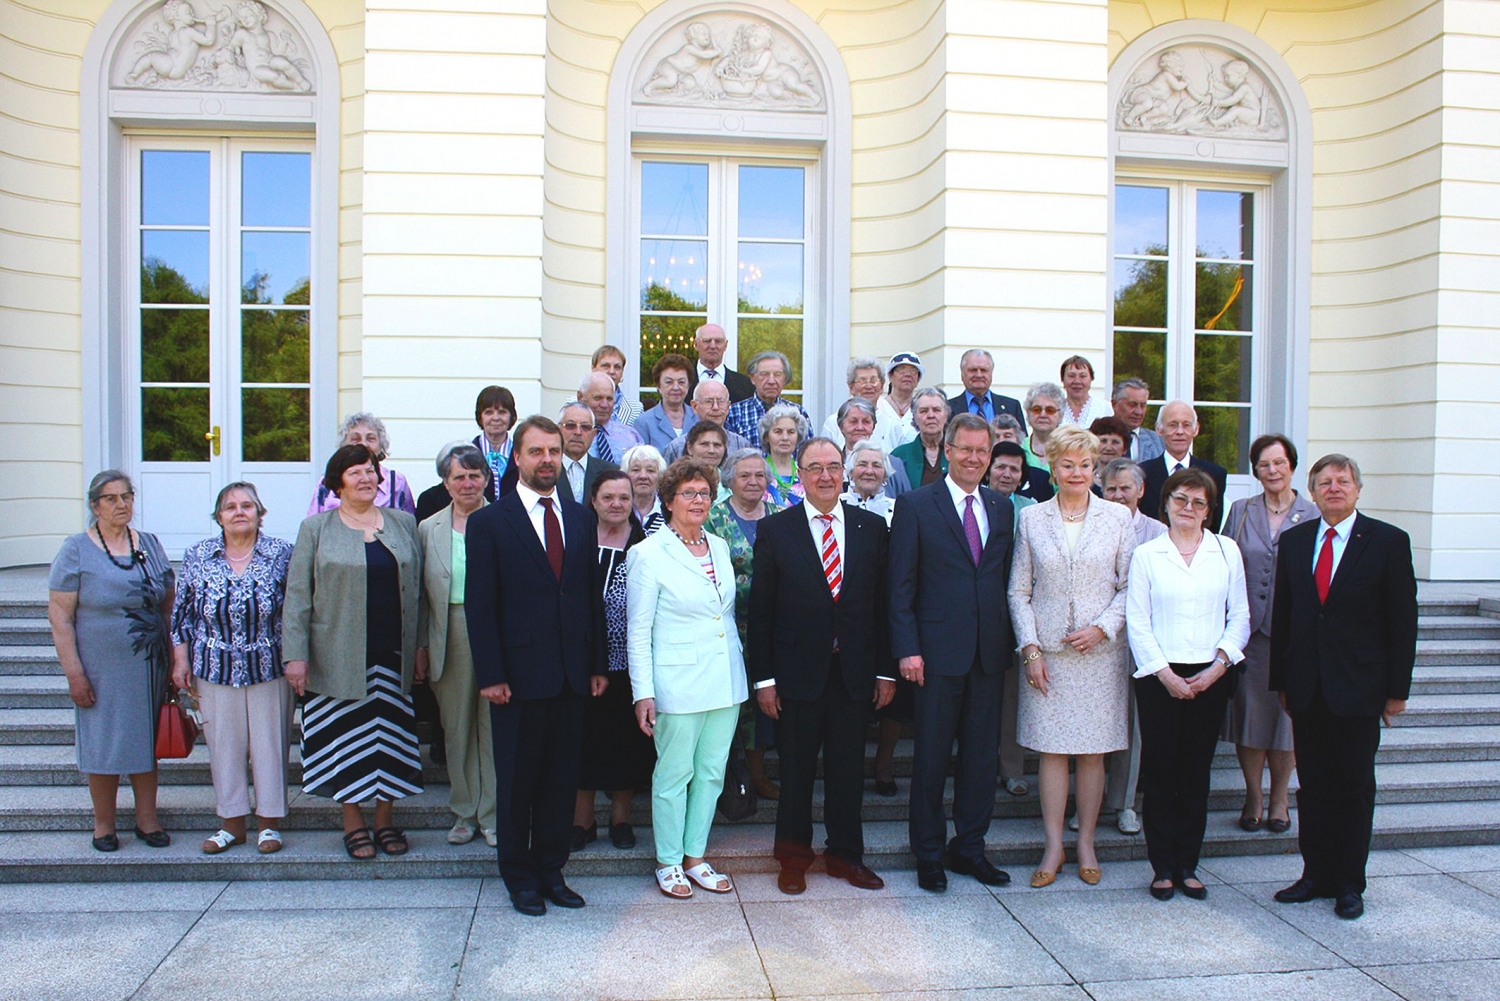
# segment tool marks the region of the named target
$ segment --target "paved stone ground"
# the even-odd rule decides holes
[[[1053,888],[991,890],[958,876],[941,898],[918,890],[912,872],[896,872],[883,892],[860,892],[816,872],[801,898],[780,896],[770,874],[743,874],[733,895],[669,902],[647,877],[575,877],[590,906],[528,919],[513,912],[499,879],[123,884],[0,884],[0,998],[33,999],[389,999],[703,999],[838,998],[842,1001],[1028,1001],[1254,999],[1357,1001],[1380,999],[1492,999],[1500,996],[1500,846],[1378,852],[1372,859],[1366,917],[1353,923],[1335,919],[1328,902],[1277,906],[1270,895],[1301,870],[1296,856],[1212,858],[1200,871],[1211,890],[1208,901],[1154,902],[1144,890],[1150,873],[1145,862],[1106,863],[1103,884],[1086,888],[1070,864]]]

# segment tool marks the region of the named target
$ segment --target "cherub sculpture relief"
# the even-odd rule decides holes
[[[169,29],[163,34],[157,33],[147,44],[149,46],[126,77],[126,83],[132,85],[155,78],[176,81],[184,79],[194,68],[203,47],[214,45],[217,36],[218,22],[213,12],[200,24],[189,0],[165,0],[161,13]]]
[[[309,91],[312,85],[293,62],[275,50],[272,37],[265,27],[269,14],[264,6],[255,0],[243,0],[236,8],[235,19],[238,25],[228,40],[226,48],[237,52],[246,70],[252,78],[275,89]]]
[[[820,96],[803,78],[802,73],[794,66],[780,61],[773,50],[771,30],[764,22],[741,25],[735,35],[731,50],[715,67],[715,73],[725,94],[734,97],[750,97],[762,94],[776,103],[790,100],[814,104],[818,102]]]
[[[1175,124],[1187,114],[1206,103],[1208,95],[1195,90],[1185,73],[1184,61],[1180,53],[1173,49],[1162,53],[1158,61],[1159,72],[1147,82],[1137,86],[1124,97],[1121,123],[1127,127],[1140,128],[1158,128]]]
[[[700,91],[709,81],[709,72],[714,60],[722,56],[722,51],[714,42],[709,26],[702,22],[693,22],[685,28],[686,43],[677,50],[659,61],[652,76],[643,87],[643,93],[647,96],[660,93]]]
[[[1262,99],[1260,94],[1248,83],[1250,72],[1248,64],[1242,60],[1235,59],[1225,64],[1222,70],[1225,87],[1222,91],[1210,78],[1214,110],[1210,115],[1210,123],[1217,128],[1255,127],[1261,124]]]

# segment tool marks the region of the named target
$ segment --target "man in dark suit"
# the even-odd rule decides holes
[[[721,325],[709,323],[699,327],[695,333],[695,349],[698,360],[689,373],[689,399],[693,399],[693,393],[700,381],[706,379],[721,381],[729,391],[730,403],[738,402],[754,395],[754,386],[749,377],[728,367],[722,360],[727,348],[727,336]]]
[[[1213,462],[1192,455],[1192,444],[1201,429],[1195,409],[1185,401],[1172,401],[1162,407],[1157,416],[1157,430],[1162,436],[1165,446],[1165,454],[1158,458],[1141,463],[1146,475],[1145,495],[1140,501],[1139,510],[1147,516],[1166,522],[1161,505],[1161,491],[1168,477],[1180,467],[1201,469],[1209,474],[1216,486],[1216,496],[1205,527],[1216,533],[1222,525],[1224,497],[1227,481],[1227,470]]]
[[[563,440],[556,423],[535,415],[517,425],[511,461],[520,468],[517,488],[469,517],[466,533],[467,565],[465,611],[479,694],[490,701],[496,777],[498,858],[500,871],[516,910],[535,917],[546,913],[546,901],[568,908],[585,906],[583,898],[566,886],[561,872],[569,856],[572,817],[580,764],[584,698],[604,692],[607,644],[595,530],[583,508],[556,495]]]
[[[980,485],[988,472],[994,430],[983,417],[961,413],[951,420],[944,436],[949,473],[942,479],[897,498],[890,542],[890,609],[892,648],[902,676],[917,686],[914,693],[915,739],[909,830],[921,888],[936,892],[947,889],[944,865],[988,885],[1006,885],[1010,877],[984,857],[985,837],[994,810],[1003,672],[1012,660],[1014,646],[1007,597],[1015,518],[1011,501]],[[944,786],[956,734],[959,742],[954,789],[954,836],[945,853]]]
[[[991,391],[994,363],[990,352],[983,349],[970,349],[961,356],[961,377],[965,391],[948,400],[951,414],[974,413],[990,421],[1002,413],[1011,414],[1020,424],[1022,438],[1026,433],[1026,423],[1021,404],[1018,400]]]
[[[593,483],[601,472],[619,468],[616,463],[606,461],[590,453],[590,447],[597,432],[593,413],[587,405],[576,401],[565,404],[560,410],[558,420],[563,439],[563,456],[557,481],[557,491],[562,498],[588,507],[588,496]]]
[[[882,708],[894,696],[895,684],[888,643],[886,574],[888,534],[883,517],[840,503],[843,472],[842,452],[831,439],[813,438],[799,450],[798,470],[807,495],[803,503],[761,520],[757,533],[751,579],[747,661],[758,704],[776,723],[781,772],[774,852],[782,867],[777,885],[787,894],[805,891],[805,872],[814,859],[812,804],[819,749],[824,757],[826,847],[825,860],[829,874],[859,888],[880,889],[885,882],[863,863],[862,809],[865,732],[871,707]]]
[[[1417,641],[1417,591],[1408,534],[1396,527],[1356,512],[1362,481],[1357,463],[1341,454],[1320,457],[1308,475],[1309,490],[1323,517],[1315,524],[1310,521],[1285,529],[1280,538],[1272,616],[1269,683],[1292,718],[1299,782],[1299,843],[1305,866],[1300,880],[1275,894],[1276,901],[1290,903],[1333,897],[1337,916],[1350,919],[1361,917],[1376,788],[1375,763],[1382,721],[1388,726],[1404,709],[1409,695]]]

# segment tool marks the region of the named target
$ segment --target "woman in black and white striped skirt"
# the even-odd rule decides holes
[[[345,849],[353,859],[372,860],[379,850],[393,856],[408,851],[406,835],[392,824],[393,801],[422,791],[421,760],[410,693],[416,665],[415,651],[421,570],[414,518],[402,510],[375,507],[375,496],[382,474],[371,453],[362,445],[338,448],[326,466],[324,485],[340,496],[340,507],[306,519],[302,524],[290,565],[283,628],[285,677],[299,695],[307,693],[302,722],[303,791],[342,803]],[[375,800],[373,840],[363,818],[360,802]]]

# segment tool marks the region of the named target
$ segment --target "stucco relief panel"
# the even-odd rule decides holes
[[[765,20],[734,12],[696,16],[669,29],[648,48],[633,87],[633,102],[639,104],[820,112],[826,110],[823,85],[815,63],[804,47],[781,28]]]
[[[311,93],[315,82],[308,46],[293,25],[275,9],[257,0],[234,0],[216,7],[211,0],[198,4],[193,0],[168,0],[151,8],[133,25],[118,48],[110,75],[111,87],[162,90],[231,91],[254,93]]]
[[[1131,74],[1115,111],[1117,131],[1239,139],[1286,140],[1286,116],[1271,85],[1248,61],[1232,51],[1212,45],[1175,45],[1144,60]]]

